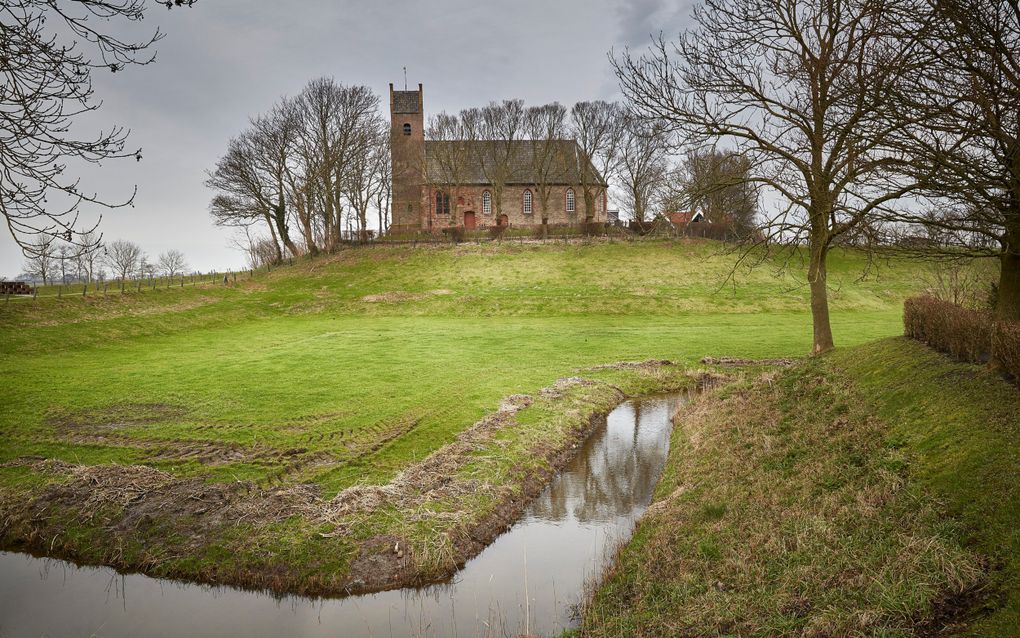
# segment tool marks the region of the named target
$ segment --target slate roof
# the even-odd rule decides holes
[[[576,185],[582,182],[581,176],[586,174],[590,183],[606,186],[605,181],[574,140],[554,140],[548,154],[543,156],[544,142],[527,140],[512,141],[509,148],[509,174],[504,182],[513,185],[531,185],[543,182],[552,185]],[[425,143],[425,148],[428,182],[435,184],[486,185],[491,183],[494,170],[502,163],[502,156],[506,152],[505,142],[495,141],[432,140]],[[539,179],[544,162],[547,167],[545,180]]]
[[[393,112],[401,114],[413,114],[419,112],[419,91],[393,91],[392,97],[393,103]]]

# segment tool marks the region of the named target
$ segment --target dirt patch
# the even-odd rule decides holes
[[[611,364],[605,364],[592,367],[588,369],[595,370],[618,369],[651,368],[656,368],[664,366],[672,366],[676,364],[669,360],[661,360],[651,359],[646,361],[626,362],[619,362]]]
[[[161,422],[180,418],[186,415],[188,410],[181,406],[157,403],[125,403],[102,407],[58,414],[51,414],[45,421],[59,431],[74,433],[93,430],[107,430]]]
[[[727,357],[709,357],[702,358],[700,362],[705,365],[712,365],[724,367],[768,366],[789,367],[795,364],[797,360],[788,358],[770,359],[750,359]]]
[[[397,291],[368,295],[361,298],[361,301],[369,303],[396,303],[422,300],[428,296],[421,293],[414,293]]]

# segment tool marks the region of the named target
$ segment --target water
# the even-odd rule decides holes
[[[668,452],[670,417],[681,400],[679,396],[628,401],[615,409],[549,487],[530,505],[521,520],[469,563],[447,584],[338,599],[281,598],[227,588],[216,588],[118,573],[108,568],[77,567],[67,562],[0,552],[0,638],[28,637],[243,636],[415,637],[551,635],[573,625],[574,607],[583,594],[585,583],[598,576],[615,548],[631,535],[636,520],[648,505]]]

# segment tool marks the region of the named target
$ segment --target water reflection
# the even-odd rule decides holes
[[[680,398],[672,397],[626,402],[608,416],[606,426],[592,435],[569,465],[532,504],[521,521],[463,568],[451,583],[418,590],[411,589],[340,599],[278,598],[226,588],[212,588],[132,575],[123,576],[104,568],[78,568],[68,563],[0,552],[0,638],[20,636],[315,636],[373,637],[466,636],[516,636],[527,631],[539,635],[555,634],[572,624],[572,606],[578,602],[586,578],[599,573],[612,548],[631,534],[635,520],[648,504],[668,451],[671,416]]]

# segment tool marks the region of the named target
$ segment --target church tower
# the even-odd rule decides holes
[[[418,91],[395,91],[390,82],[391,144],[392,180],[392,231],[418,231],[422,228],[425,149],[422,83],[418,85]]]

